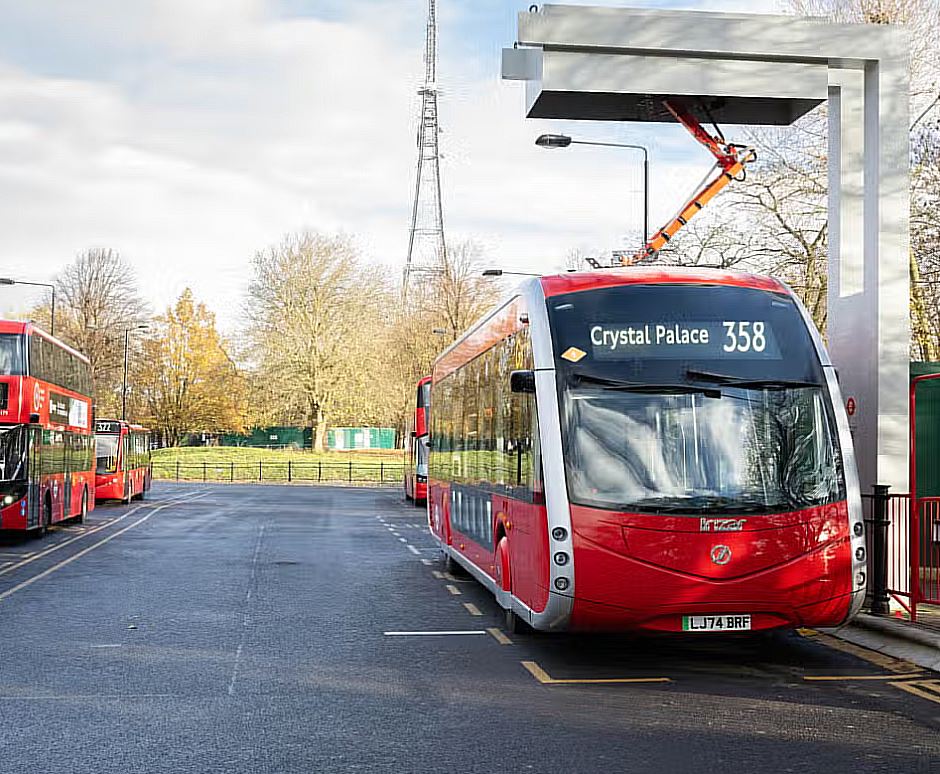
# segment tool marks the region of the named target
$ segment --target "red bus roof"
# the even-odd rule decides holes
[[[587,290],[621,285],[640,284],[713,284],[756,289],[780,293],[789,292],[785,285],[773,277],[746,273],[712,269],[679,268],[659,266],[643,266],[542,276],[540,280],[546,297]]]
[[[0,334],[15,334],[38,335],[88,364],[91,364],[87,357],[64,342],[46,332],[35,324],[31,322],[4,320],[0,320]]]
[[[418,381],[417,386],[421,386],[432,381],[432,376],[428,375],[428,376],[423,377]]]

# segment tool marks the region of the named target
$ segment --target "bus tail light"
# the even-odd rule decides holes
[[[567,565],[569,561],[569,557],[567,553],[563,552],[557,552],[554,556],[554,560],[557,565],[562,566]]]
[[[856,577],[856,586],[864,586],[866,579],[865,572],[859,572]]]
[[[563,527],[555,527],[552,531],[552,537],[557,541],[564,541],[567,537],[567,530]]]
[[[570,582],[567,578],[563,577],[555,578],[554,584],[555,588],[559,591],[565,591],[570,587]]]

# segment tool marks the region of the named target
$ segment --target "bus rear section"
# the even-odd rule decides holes
[[[409,412],[405,433],[404,478],[405,498],[421,505],[426,502],[427,494],[429,444],[429,424],[431,377],[424,377],[418,383],[414,410]]]
[[[503,340],[493,330],[493,347],[460,355],[460,341],[435,367],[435,425],[444,435],[439,445],[434,431],[430,503],[435,531],[445,551],[487,585],[511,614],[538,629],[669,631],[697,634],[843,624],[858,611],[865,593],[865,547],[854,455],[834,371],[811,321],[787,287],[769,278],[714,272],[634,269],[548,278],[530,284],[515,302],[524,321],[510,337],[530,339],[520,358],[500,353]],[[454,375],[460,398],[447,401],[447,379]],[[479,343],[487,325],[499,327],[496,315],[469,336]],[[504,470],[515,459],[516,471]]]
[[[69,519],[83,520],[94,505],[93,449],[91,423],[91,378],[89,362],[84,356],[30,323],[0,320],[0,530],[30,530],[40,534],[53,524]]]
[[[97,500],[120,500],[127,502],[137,499],[143,499],[151,487],[150,446],[150,432],[144,427],[121,420],[98,420],[96,424],[95,441],[96,454],[95,495]]]

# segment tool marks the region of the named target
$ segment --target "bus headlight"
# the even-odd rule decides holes
[[[856,585],[861,586],[865,584],[866,577],[864,572],[859,572],[856,577]]]
[[[5,505],[9,505],[13,503],[14,499],[12,495],[6,495],[3,499],[3,504]]]
[[[555,588],[559,591],[565,591],[570,587],[570,582],[567,578],[563,577],[555,578],[554,584]]]
[[[552,531],[552,537],[557,541],[564,541],[567,537],[567,530],[562,527],[555,527]]]
[[[864,527],[862,522],[855,522],[853,529],[855,535],[861,537],[864,532]]]
[[[554,554],[554,560],[557,565],[562,566],[567,565],[569,561],[569,557],[567,553],[563,552],[558,552]]]
[[[855,553],[856,560],[860,562],[865,559],[865,547],[858,547]]]

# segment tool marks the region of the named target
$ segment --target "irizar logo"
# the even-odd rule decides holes
[[[700,532],[728,532],[741,531],[746,523],[746,519],[726,519],[700,518]]]

